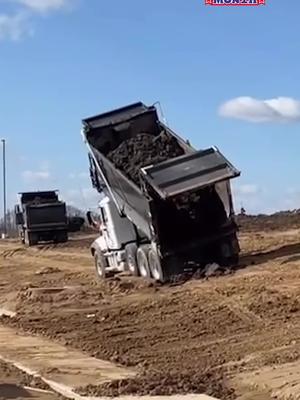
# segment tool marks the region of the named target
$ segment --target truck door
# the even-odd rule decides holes
[[[111,249],[115,248],[115,244],[113,238],[113,232],[111,232],[113,228],[113,227],[109,218],[109,216],[106,208],[105,207],[101,207],[100,210],[101,213],[102,227],[101,226],[103,237],[104,237],[107,248],[107,249]]]
[[[16,204],[15,209],[15,219],[16,225],[21,226],[25,223],[24,222],[23,214],[18,204],[17,206]]]

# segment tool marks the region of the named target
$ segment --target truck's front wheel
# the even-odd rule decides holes
[[[95,264],[96,272],[97,277],[102,280],[105,279],[106,275],[106,262],[105,258],[101,253],[96,251],[94,255]]]

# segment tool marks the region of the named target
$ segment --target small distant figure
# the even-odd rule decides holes
[[[240,215],[245,216],[246,215],[246,211],[244,207],[241,207],[240,214]]]

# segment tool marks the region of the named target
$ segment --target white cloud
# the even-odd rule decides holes
[[[23,37],[29,35],[29,36],[33,35],[33,30],[30,25],[28,15],[22,12],[17,13],[12,15],[4,14],[0,14],[0,40],[8,39],[13,41],[17,41]]]
[[[27,183],[37,183],[41,181],[46,181],[50,180],[51,176],[52,175],[48,172],[50,171],[35,171],[27,170],[22,173],[23,180]]]
[[[78,177],[81,179],[88,179],[89,178],[89,174],[84,172],[82,172],[78,174]]]
[[[82,173],[70,173],[69,176],[70,179],[87,179],[89,178],[89,174],[85,172],[80,172]]]
[[[14,0],[17,2],[30,9],[35,12],[42,13],[44,13],[52,11],[56,11],[66,7],[66,6],[70,5],[71,1],[69,0]]]
[[[284,204],[285,208],[290,209],[288,210],[300,209],[300,188],[294,187],[288,187],[286,193],[284,196]]]
[[[282,191],[270,190],[256,185],[256,190],[249,188],[253,185],[242,185],[241,186],[233,184],[233,199],[235,210],[238,214],[242,205],[248,214],[257,214],[262,213],[271,214],[280,211],[300,209],[300,187],[288,187]]]
[[[233,199],[234,205],[236,212],[239,212],[241,207],[245,208],[247,213],[256,213],[260,210],[264,208],[265,197],[266,191],[259,186],[258,185],[249,183],[243,184],[234,183],[232,188],[233,192]]]
[[[4,3],[15,5],[12,14],[8,14],[4,13],[0,14],[0,40],[9,40],[16,41],[24,37],[33,35],[34,31],[32,27],[32,20],[35,15],[43,15],[52,12],[59,11],[74,5],[77,0],[0,0]]]
[[[92,209],[96,209],[101,196],[100,195],[95,189],[91,188],[84,188],[82,189],[71,189],[66,191],[62,194],[67,204],[75,206],[83,210]]]
[[[235,190],[236,193],[242,195],[255,195],[260,192],[260,188],[257,185],[253,184],[245,184],[236,187]]]
[[[250,97],[239,97],[228,101],[221,105],[219,109],[219,114],[223,117],[243,120],[255,123],[270,122],[300,122],[300,101],[289,97],[281,97],[265,100],[261,100]]]

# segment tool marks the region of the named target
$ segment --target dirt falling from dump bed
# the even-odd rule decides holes
[[[164,132],[155,138],[152,134],[142,133],[126,141],[122,142],[120,146],[108,154],[107,156],[114,164],[117,168],[121,170],[131,179],[136,183],[139,184],[139,174],[140,168],[153,164],[155,164],[183,155],[184,151],[179,145],[175,138],[171,137]]]

